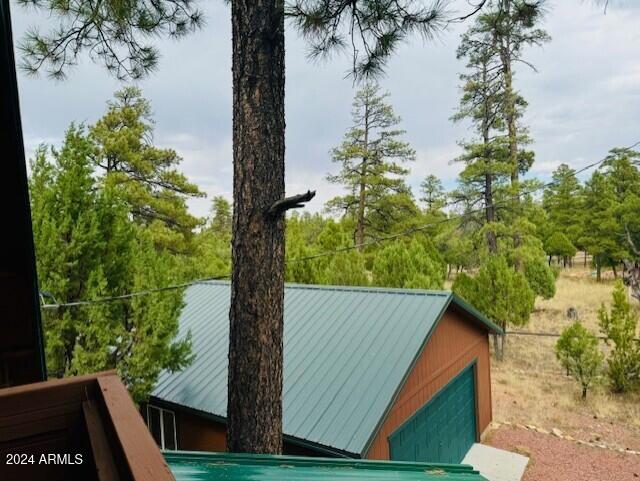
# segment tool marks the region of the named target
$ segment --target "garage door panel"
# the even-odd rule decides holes
[[[474,365],[466,368],[444,387],[427,403],[389,437],[390,455],[392,460],[459,463],[476,439],[475,384]]]

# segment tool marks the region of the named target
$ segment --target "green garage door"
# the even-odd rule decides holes
[[[474,366],[470,365],[453,379],[407,421],[396,430],[389,438],[391,460],[452,463],[459,463],[476,440],[476,423]]]

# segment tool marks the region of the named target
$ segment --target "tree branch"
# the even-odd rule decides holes
[[[274,217],[278,216],[282,214],[288,210],[294,208],[299,208],[304,207],[304,203],[309,201],[316,196],[316,191],[310,191],[310,190],[305,193],[292,196],[276,201],[268,210],[267,213],[270,216]]]

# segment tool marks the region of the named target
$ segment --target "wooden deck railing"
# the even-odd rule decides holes
[[[123,384],[113,371],[93,375],[73,377],[8,388],[0,389],[0,480],[35,481],[81,480],[112,481],[174,481],[173,477],[168,467]]]

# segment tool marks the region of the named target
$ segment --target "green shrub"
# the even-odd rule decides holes
[[[588,389],[598,374],[602,365],[604,356],[600,351],[598,347],[598,341],[595,335],[590,332],[578,321],[577,321],[563,331],[555,347],[556,356],[569,375],[572,375],[580,384],[582,388],[582,398],[586,398]]]
[[[433,289],[442,289],[444,282],[446,267],[435,249],[414,238],[410,243],[399,241],[391,243],[378,252],[373,262],[373,284],[377,286],[386,287]]]
[[[539,296],[545,299],[550,299],[555,295],[556,289],[555,283],[557,277],[552,269],[540,258],[530,258],[524,260],[523,266],[524,274],[531,288],[537,296]]]
[[[608,369],[608,375],[612,389],[616,392],[623,392],[637,386],[640,379],[640,343],[636,340],[638,317],[629,304],[623,283],[618,280],[613,292],[613,300],[610,312],[602,304],[598,314],[601,331],[606,338],[606,343],[613,346],[607,359]]]

